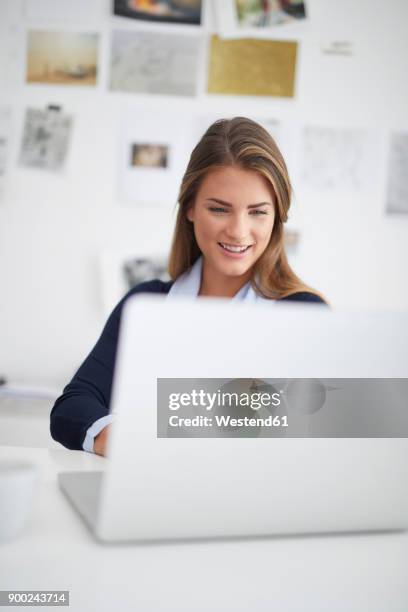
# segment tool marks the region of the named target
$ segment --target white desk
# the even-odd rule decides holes
[[[401,533],[282,538],[164,545],[102,545],[97,543],[57,487],[56,477],[57,471],[105,469],[108,460],[79,451],[9,447],[2,446],[0,450],[0,458],[22,458],[36,461],[42,469],[42,478],[29,524],[19,537],[0,546],[0,590],[70,590],[70,611],[92,612],[162,611],[187,612],[246,611],[315,612],[408,612],[408,532]]]
[[[0,391],[0,446],[34,447],[59,449],[62,446],[52,439],[50,435],[50,414],[54,401],[50,399],[30,398],[3,395]]]

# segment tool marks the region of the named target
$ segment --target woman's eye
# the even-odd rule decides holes
[[[225,208],[221,207],[209,207],[209,209],[211,212],[220,213],[226,213],[229,211]],[[267,211],[261,210],[255,210],[249,213],[252,215],[267,215],[268,213]]]
[[[225,208],[217,207],[210,207],[209,210],[213,212],[221,213],[226,212],[226,210]]]

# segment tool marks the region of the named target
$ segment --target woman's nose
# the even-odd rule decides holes
[[[240,215],[230,219],[227,227],[227,231],[228,237],[238,243],[243,241],[248,237],[249,229],[248,220],[243,216]]]

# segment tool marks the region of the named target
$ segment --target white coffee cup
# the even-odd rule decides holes
[[[30,515],[32,507],[35,488],[38,480],[39,472],[38,466],[30,462],[17,460],[0,460],[0,541],[6,541],[16,536],[24,527]]]

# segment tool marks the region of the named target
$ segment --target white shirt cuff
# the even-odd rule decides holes
[[[88,428],[83,444],[83,450],[89,452],[93,453],[94,439],[102,430],[105,427],[114,421],[114,414],[109,414],[95,421],[92,426]]]

